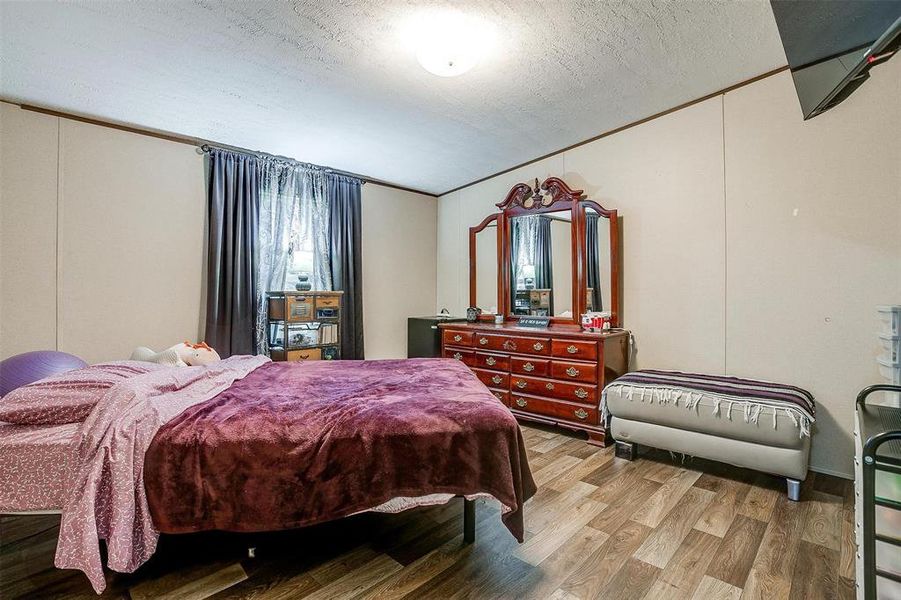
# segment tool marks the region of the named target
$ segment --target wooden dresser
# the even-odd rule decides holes
[[[556,177],[549,177],[542,182],[515,184],[497,207],[500,211],[487,216],[478,224],[469,228],[469,303],[476,322],[442,324],[442,356],[463,361],[517,417],[587,432],[591,444],[604,446],[608,440],[600,410],[601,395],[605,385],[627,372],[630,333],[621,328],[620,295],[621,270],[618,212],[614,209],[607,209]],[[580,325],[589,308],[605,313],[614,330],[603,333],[584,332]],[[520,319],[528,319],[532,325],[543,317],[548,321],[547,329],[519,327]],[[494,323],[499,316],[503,324]]]
[[[577,325],[555,324],[545,330],[516,327],[515,322],[498,325],[485,322],[442,324],[442,356],[459,360],[471,368],[483,383],[519,418],[547,423],[587,432],[590,443],[603,446],[606,442],[606,432],[600,414],[601,392],[604,386],[627,371],[628,357],[628,332],[622,330],[606,333],[584,333]]]

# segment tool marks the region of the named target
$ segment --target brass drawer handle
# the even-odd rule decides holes
[[[545,386],[547,390],[553,390],[555,386],[554,385],[553,383],[549,382]]]
[[[533,349],[536,351],[541,351],[544,347],[544,346],[541,342],[537,342],[533,345]]]
[[[486,345],[488,343],[488,339],[484,337],[483,337],[479,339],[479,343],[482,345]]]
[[[495,396],[497,399],[502,401],[503,400],[503,396],[501,392],[493,392]]]
[[[456,335],[452,338],[455,342],[459,342],[463,339],[461,335]]]
[[[582,388],[577,388],[574,393],[578,398],[583,399],[587,397],[588,396],[588,392]]]
[[[583,420],[587,418],[588,417],[588,413],[584,410],[583,409],[579,409],[575,411],[574,410],[574,414],[578,419]]]
[[[574,354],[578,352],[578,348],[573,345],[571,345],[566,348],[567,353]]]
[[[523,365],[523,369],[528,372],[532,372],[535,368],[535,367],[532,363],[528,362],[527,362]]]
[[[502,381],[504,379],[500,376],[494,375],[491,380],[494,384],[500,384]]]
[[[486,364],[490,366],[494,366],[496,363],[497,362],[495,358],[493,357],[488,357],[486,360]]]
[[[565,373],[571,377],[575,377],[579,375],[580,374],[579,370],[573,367],[569,367],[566,371],[567,372]]]
[[[516,387],[523,389],[527,387],[527,382],[523,381],[520,380],[515,382]]]
[[[457,360],[462,360],[462,354],[458,352],[457,352],[453,354],[453,358]]]
[[[523,398],[519,397],[521,398],[516,398],[516,404],[521,407],[525,407],[527,405],[527,401]]]

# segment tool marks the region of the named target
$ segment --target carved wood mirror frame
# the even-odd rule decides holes
[[[620,277],[619,228],[617,210],[607,210],[595,201],[587,199],[582,190],[573,190],[559,178],[550,177],[541,183],[536,179],[533,187],[523,182],[514,186],[503,201],[496,205],[501,211],[485,218],[479,225],[469,228],[470,306],[476,306],[476,234],[482,231],[492,222],[497,222],[498,310],[503,310],[505,321],[518,321],[519,316],[512,314],[511,306],[512,302],[510,219],[517,216],[532,215],[569,210],[571,215],[572,273],[572,289],[579,292],[574,294],[573,318],[551,316],[551,323],[579,324],[580,316],[587,311],[586,232],[586,209],[591,208],[600,215],[608,219],[610,247],[610,307],[613,327],[620,327]],[[493,315],[481,315],[480,320],[492,320]]]

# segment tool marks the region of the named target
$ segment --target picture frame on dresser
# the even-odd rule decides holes
[[[476,323],[441,323],[442,356],[462,361],[520,419],[541,422],[585,432],[591,444],[606,445],[608,436],[599,405],[604,386],[628,371],[630,333],[621,328],[619,225],[617,212],[587,198],[581,190],[574,190],[558,178],[552,177],[532,185],[521,183],[513,187],[494,212],[469,230],[470,304],[483,310]],[[611,312],[612,330],[593,333],[581,330],[580,316],[590,306]],[[495,314],[478,303],[494,295],[481,293],[478,286],[486,283],[485,271],[497,274],[497,312],[503,316],[504,323],[495,323]],[[550,325],[545,329],[520,327],[519,319],[530,319],[547,314]],[[494,229],[497,244],[477,243],[477,237]],[[496,256],[485,250],[495,244]]]

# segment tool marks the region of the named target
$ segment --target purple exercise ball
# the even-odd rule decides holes
[[[86,362],[75,356],[67,353],[55,351],[33,351],[10,357],[0,362],[0,397],[17,388],[59,373],[88,366]]]

